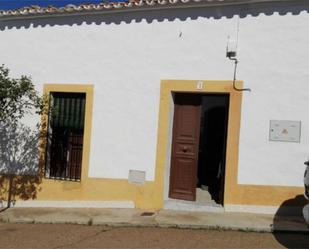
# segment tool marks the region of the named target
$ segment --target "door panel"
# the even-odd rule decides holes
[[[175,105],[174,114],[173,135],[172,150],[171,167],[170,182],[169,197],[177,199],[189,200],[194,201],[196,198],[197,165],[198,159],[198,151],[200,127],[201,107],[199,95],[187,94],[175,94]]]

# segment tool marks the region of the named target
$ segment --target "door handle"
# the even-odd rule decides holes
[[[182,150],[185,154],[186,153],[188,149],[185,145]]]

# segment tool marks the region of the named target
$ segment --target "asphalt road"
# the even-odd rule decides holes
[[[79,225],[28,224],[12,224],[0,223],[0,248],[21,248],[25,249],[30,248],[50,248],[54,249],[71,248],[151,248],[169,249],[174,248],[180,249],[185,248],[248,248],[252,249],[257,248],[309,248],[309,234],[291,234],[287,233],[281,234],[262,233],[227,231],[200,230],[155,228],[129,228]]]

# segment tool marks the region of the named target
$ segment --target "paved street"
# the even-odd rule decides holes
[[[245,232],[204,230],[197,230],[162,228],[133,228],[79,225],[43,224],[12,224],[0,223],[0,248],[50,248],[54,249],[67,248],[309,248],[309,235],[288,233],[280,234]]]

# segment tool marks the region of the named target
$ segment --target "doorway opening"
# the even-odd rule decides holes
[[[169,194],[169,198],[176,199],[194,201],[205,204],[210,203],[223,205],[224,193],[225,164],[229,103],[229,94],[204,94],[182,93],[175,93],[174,98],[174,111],[173,132]]]
[[[201,114],[200,131],[199,154],[198,156],[197,187],[198,188],[204,191],[208,191],[212,199],[217,203],[223,205],[224,189],[225,163],[228,116],[228,112],[229,94],[213,94],[211,95],[204,95],[201,99],[202,110]]]

